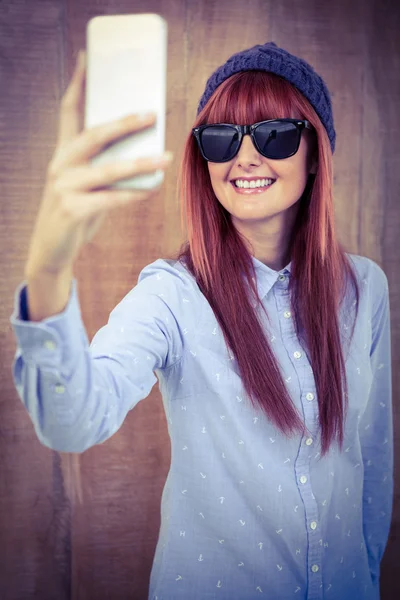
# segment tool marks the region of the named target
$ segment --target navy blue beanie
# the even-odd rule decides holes
[[[332,154],[334,153],[336,136],[334,126],[330,94],[324,81],[306,61],[291,54],[287,51],[279,47],[273,42],[269,42],[263,45],[256,45],[246,50],[241,51],[233,55],[209,77],[205,89],[198,106],[197,115],[199,114],[217,87],[230,76],[240,71],[257,70],[262,70],[274,73],[284,78],[294,85],[307,99],[316,111],[327,132],[331,144]]]

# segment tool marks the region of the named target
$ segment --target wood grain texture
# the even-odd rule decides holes
[[[113,0],[17,0],[0,3],[0,161],[1,175],[0,268],[0,368],[1,372],[0,413],[0,600],[34,599],[47,600],[147,599],[148,583],[160,522],[160,497],[171,459],[166,420],[158,387],[128,415],[122,428],[108,441],[80,455],[59,454],[40,445],[14,387],[10,371],[16,344],[9,322],[16,287],[22,280],[30,236],[40,201],[47,164],[54,150],[60,100],[72,74],[78,49],[85,47],[86,21],[98,14],[157,12],[168,20],[167,146],[176,157],[167,174],[164,189],[149,202],[110,213],[95,238],[83,249],[75,265],[81,311],[89,339],[107,322],[110,311],[136,283],[140,270],[158,257],[169,257],[183,241],[176,187],[177,168],[184,142],[196,115],[197,105],[209,75],[233,53],[257,43],[272,41],[309,61],[325,80],[331,92],[337,138],[334,160],[335,203],[338,235],[349,251],[370,257],[381,265],[388,277],[391,299],[396,467],[400,453],[398,429],[400,373],[399,320],[400,316],[399,247],[400,122],[398,109],[400,102],[400,7],[394,0],[321,1],[213,0],[194,2],[187,0],[121,1]],[[397,532],[400,524],[399,483],[396,476],[394,511],[390,541],[383,561],[381,580],[382,600],[400,597],[400,590],[396,570],[399,547]],[[71,467],[80,465],[83,503],[77,503],[71,493]]]

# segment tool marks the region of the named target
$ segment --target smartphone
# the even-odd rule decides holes
[[[158,14],[146,13],[138,14],[96,16],[88,21],[86,33],[86,89],[84,125],[85,129],[113,121],[132,113],[155,112],[157,117],[155,125],[143,131],[126,136],[108,146],[91,160],[91,164],[104,164],[121,160],[132,160],[160,155],[165,151],[167,38],[167,21]],[[165,174],[161,169],[149,174],[145,174],[116,182],[110,188],[133,189],[150,189],[162,183]]]

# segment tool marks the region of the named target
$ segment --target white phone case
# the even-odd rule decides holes
[[[87,27],[87,61],[85,115],[85,128],[89,128],[115,120],[132,113],[156,112],[157,118],[156,124],[152,127],[120,139],[95,156],[91,161],[92,164],[104,164],[121,160],[131,160],[161,155],[165,150],[166,92],[167,46],[167,23],[160,15],[148,13],[125,15],[97,16],[89,20]],[[161,169],[154,173],[141,175],[114,183],[109,187],[121,189],[150,189],[162,183],[165,174]]]

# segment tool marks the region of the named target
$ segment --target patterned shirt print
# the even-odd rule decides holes
[[[355,266],[361,290],[359,312],[352,342],[345,353],[349,406],[342,454],[336,445],[321,459],[317,391],[307,352],[296,336],[287,291],[292,263],[276,272],[255,258],[258,293],[272,320],[267,333],[294,402],[312,435],[286,438],[246,396],[234,357],[230,354],[210,305],[183,264],[170,259],[159,259],[143,268],[136,284],[110,313],[108,323],[97,331],[90,345],[81,317],[76,278],[65,311],[39,322],[26,321],[26,280],[17,287],[11,323],[18,344],[12,370],[18,395],[26,407],[41,444],[62,452],[81,452],[110,438],[121,426],[128,412],[159,383],[171,441],[171,463],[162,496],[160,531],[150,578],[149,600],[263,600],[356,600],[379,600],[380,563],[387,541],[391,518],[393,491],[393,442],[390,321],[388,280],[383,270],[370,258],[348,254]],[[348,291],[347,303],[340,314],[340,329],[343,336],[351,331],[355,300]]]

